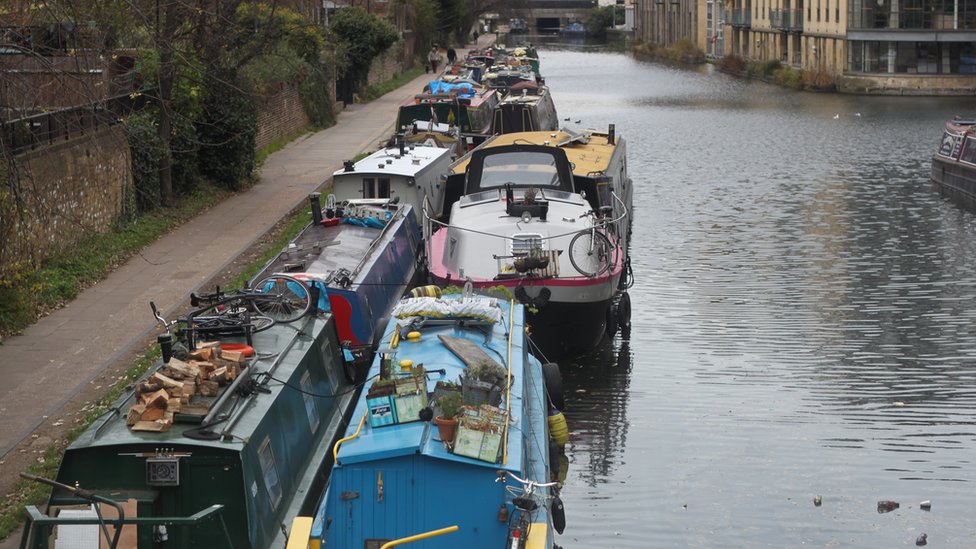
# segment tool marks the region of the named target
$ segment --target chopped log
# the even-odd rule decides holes
[[[243,362],[245,359],[244,353],[242,351],[238,351],[222,350],[220,354],[220,358],[224,360],[232,362],[239,363]]]
[[[172,424],[161,419],[160,420],[148,421],[139,421],[131,427],[131,431],[165,432],[168,431]]]
[[[159,420],[164,418],[166,412],[166,408],[153,407],[149,407],[139,416],[139,421],[142,422]]]
[[[199,348],[189,353],[189,358],[193,360],[206,361],[212,360],[215,355],[215,351],[213,347],[206,347],[202,348]]]
[[[201,349],[208,348],[214,349],[215,352],[219,352],[220,346],[220,341],[205,341],[203,342],[196,342],[196,348],[197,350]]]
[[[145,403],[147,398],[151,395],[163,389],[163,386],[158,384],[142,383],[136,387],[136,391],[137,397],[140,402]]]
[[[183,383],[175,380],[159,372],[155,372],[150,378],[150,382],[162,384],[165,389],[179,389],[181,394],[182,392]]]
[[[189,363],[176,359],[172,359],[167,367],[163,368],[162,373],[174,379],[181,380],[196,380],[201,374],[201,370],[197,363]]]
[[[219,384],[214,381],[208,380],[206,381],[202,381],[197,387],[197,391],[200,396],[208,396],[212,397],[217,395],[219,391]]]
[[[192,382],[185,382],[184,384],[182,398],[189,398],[196,394],[196,390],[197,384]]]
[[[221,385],[225,385],[228,381],[227,372],[227,367],[220,367],[213,371],[210,376],[210,380],[214,381]]]
[[[180,413],[186,415],[201,416],[206,416],[209,412],[209,405],[205,403],[202,402],[183,406]]]
[[[228,381],[233,381],[239,376],[241,368],[240,364],[231,364],[226,368],[227,372],[226,375]]]
[[[200,372],[200,378],[205,379],[209,378],[210,374],[218,366],[213,362],[197,362],[193,365],[197,366]],[[214,360],[219,361],[219,358]]]
[[[143,404],[133,404],[129,409],[127,416],[127,425],[131,426],[138,422],[141,418],[142,413],[144,413],[147,407]]]
[[[176,413],[181,411],[182,404],[181,399],[172,398],[174,399],[169,400],[167,404],[166,413]]]
[[[165,409],[170,396],[163,388],[151,394],[146,396],[145,403],[147,408],[153,407]]]

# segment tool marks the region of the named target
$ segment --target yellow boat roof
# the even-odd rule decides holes
[[[558,146],[564,150],[569,160],[574,165],[573,176],[591,177],[605,173],[613,157],[617,141],[609,145],[607,133],[588,132],[579,132],[551,131],[519,132],[497,135],[484,144],[483,148],[492,148],[516,144],[529,145],[543,145]],[[471,156],[467,155],[452,166],[452,174],[465,173]],[[585,143],[581,138],[588,138]]]

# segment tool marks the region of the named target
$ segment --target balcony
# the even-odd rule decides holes
[[[729,24],[734,27],[751,27],[751,10],[747,9],[740,8],[731,10],[731,16],[728,20]]]
[[[800,32],[803,28],[803,18],[801,10],[771,10],[770,14],[771,26],[774,29],[786,32]]]

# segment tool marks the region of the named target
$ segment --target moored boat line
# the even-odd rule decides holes
[[[944,192],[969,204],[976,203],[976,118],[962,118],[957,116],[947,122],[938,148],[932,158],[931,180]]]

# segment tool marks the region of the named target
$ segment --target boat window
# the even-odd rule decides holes
[[[282,489],[276,469],[275,461],[272,447],[270,437],[266,436],[260,448],[258,455],[261,468],[272,509],[276,509],[282,497]]]
[[[495,190],[489,190],[462,196],[460,200],[460,206],[463,207],[470,205],[491,201],[496,201],[499,197],[499,191]]]
[[[948,132],[945,132],[939,151],[940,156],[954,157],[958,153],[960,142],[960,138]]]
[[[960,156],[960,160],[970,163],[976,163],[976,139],[971,137],[967,137],[965,141],[964,147],[961,155]]]
[[[514,234],[511,243],[511,255],[528,254],[533,248],[544,249],[543,244],[543,236],[537,233],[533,234]]]
[[[304,403],[309,423],[311,433],[314,434],[318,427],[319,421],[315,400],[312,395],[314,394],[309,372],[305,372],[301,380],[301,385],[303,392]]]
[[[364,178],[362,194],[363,198],[390,198],[390,178]]]
[[[548,153],[523,151],[485,156],[479,185],[481,189],[500,188],[509,183],[519,186],[560,187],[559,176],[554,156]]]

